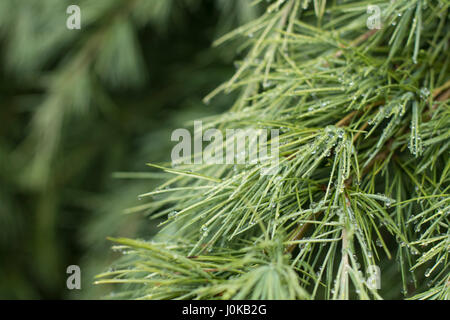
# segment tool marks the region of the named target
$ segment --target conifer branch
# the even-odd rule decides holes
[[[156,282],[161,285],[137,289],[131,293],[134,298],[248,298],[252,299],[275,298],[380,299],[403,289],[404,296],[443,299],[448,280],[448,185],[450,178],[450,165],[446,156],[449,147],[448,60],[444,55],[448,40],[445,30],[448,5],[440,0],[440,7],[417,0],[379,4],[386,24],[378,30],[366,30],[366,6],[354,1],[344,4],[316,2],[314,8],[301,7],[298,0],[271,2],[263,16],[216,41],[221,44],[232,39],[240,40],[247,53],[232,78],[206,97],[206,102],[219,93],[235,91],[238,96],[230,111],[209,120],[208,127],[231,128],[276,128],[280,130],[279,166],[275,176],[262,175],[264,164],[228,165],[218,168],[208,164],[188,164],[180,170],[170,170],[178,176],[162,185],[172,191],[168,196],[149,205],[147,213],[158,217],[169,216],[158,236],[159,243],[145,246],[128,242],[127,248],[137,251],[130,262],[133,272],[101,275],[108,280],[133,283],[149,278],[149,284]],[[368,285],[363,272],[375,267],[385,270],[395,263],[399,265],[398,280],[393,287],[379,290]],[[413,292],[407,292],[409,278],[420,284],[432,274],[431,290],[417,284]],[[429,120],[425,121],[427,105],[432,98],[436,107]],[[160,249],[167,258],[176,251],[180,263],[171,263],[169,258],[160,259]],[[416,257],[420,247],[433,246],[433,250],[423,250],[423,256]],[[429,264],[429,271],[419,276],[416,271]],[[417,225],[426,231],[415,232]],[[202,256],[198,259],[183,259],[192,256]],[[150,265],[147,273],[142,264]],[[225,147],[220,141],[215,147]],[[328,13],[330,20],[323,23]]]

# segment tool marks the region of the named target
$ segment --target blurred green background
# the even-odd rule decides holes
[[[211,43],[217,37],[255,17],[258,9],[245,0],[97,0],[93,1],[39,0],[1,0],[0,8],[0,299],[77,299],[102,298],[109,291],[106,286],[99,287],[92,284],[94,275],[105,270],[114,256],[106,236],[148,237],[155,232],[158,221],[150,221],[141,214],[124,214],[125,209],[139,204],[137,194],[151,190],[160,180],[160,175],[151,173],[144,163],[169,160],[171,147],[170,134],[176,128],[190,126],[193,120],[223,111],[230,106],[233,96],[218,97],[212,105],[205,105],[201,99],[234,72],[233,61],[239,47],[212,48]],[[66,267],[73,264],[80,265],[82,274],[82,289],[71,291],[66,288]],[[72,3],[81,8],[81,30],[66,29],[67,8]],[[153,176],[154,180],[140,179],[142,174],[126,174],[121,172],[146,172],[144,177]]]

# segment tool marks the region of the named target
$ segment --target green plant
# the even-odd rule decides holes
[[[98,283],[120,283],[115,297],[158,299],[373,299],[405,297],[417,299],[448,299],[450,278],[449,267],[449,194],[450,92],[448,47],[450,34],[449,2],[420,0],[372,1],[279,0],[269,3],[264,14],[216,41],[216,46],[234,40],[242,45],[235,75],[204,99],[208,103],[217,93],[237,91],[239,95],[228,112],[205,120],[211,128],[276,128],[280,130],[279,167],[277,175],[260,175],[265,164],[227,165],[187,165],[170,170],[171,163],[162,164],[166,171],[176,175],[153,191],[140,196],[143,200],[152,198],[134,210],[147,212],[153,218],[167,217],[162,228],[152,240],[113,239],[117,244],[114,248],[126,254],[111,270],[98,276]],[[380,30],[366,28],[368,5],[379,6],[383,24]],[[366,271],[375,266],[381,269],[381,290],[371,287]]]
[[[220,52],[209,49],[211,38],[254,17],[256,8],[238,0],[116,0],[76,1],[81,11],[81,30],[66,29],[67,9],[75,1],[64,0],[0,0],[0,203],[0,299],[75,298],[98,298],[107,287],[96,287],[92,290],[92,277],[109,263],[110,255],[106,235],[137,237],[141,227],[149,235],[153,222],[146,223],[143,216],[121,214],[123,209],[138,202],[134,195],[156,185],[160,180],[136,182],[111,178],[113,171],[141,171],[150,154],[166,155],[170,150],[170,141],[159,138],[170,134],[169,129],[192,117],[209,115],[223,107],[227,98],[213,108],[201,106],[201,97],[232,72],[232,67],[225,64],[235,50],[231,47]],[[66,266],[78,263],[83,271],[82,291],[69,291],[66,286]]]

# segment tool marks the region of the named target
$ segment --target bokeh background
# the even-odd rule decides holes
[[[214,39],[258,15],[259,6],[250,6],[251,0],[45,0],[0,0],[0,299],[85,299],[106,297],[108,286],[93,286],[93,276],[105,270],[115,257],[106,236],[150,237],[157,229],[157,221],[151,221],[143,213],[133,214],[128,208],[139,205],[137,194],[149,191],[161,181],[162,175],[147,168],[144,163],[169,160],[172,144],[170,134],[175,128],[192,126],[192,121],[226,110],[232,102],[233,96],[218,97],[209,106],[203,103],[202,98],[234,73],[233,59],[242,49],[231,44],[217,49],[211,46]],[[82,274],[82,289],[71,291],[66,288],[66,267],[73,264],[80,265]],[[76,3],[81,9],[81,30],[66,29],[67,7]]]

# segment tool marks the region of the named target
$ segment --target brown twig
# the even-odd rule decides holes
[[[354,116],[358,114],[360,112],[359,110],[355,110],[350,113],[338,122],[335,125],[335,126],[340,127],[346,126]]]
[[[437,98],[441,93],[441,92],[447,89],[447,99],[448,97],[448,89],[450,89],[450,80],[447,81],[447,82],[440,87],[435,89],[432,94],[433,98],[437,100],[439,100],[435,98]]]
[[[448,86],[450,85],[450,81],[448,81],[448,82],[439,88],[435,89],[436,90],[432,94],[435,101],[444,101],[450,98],[450,88],[447,88],[443,93],[442,91],[446,85]],[[436,103],[431,107],[430,112],[431,113],[437,109],[438,105]]]
[[[369,124],[368,122],[365,122],[360,128],[359,130],[353,138],[353,143],[354,143],[365,129]]]
[[[294,231],[290,241],[294,241],[299,240],[304,237],[304,236],[308,229],[310,225],[310,223],[306,223],[303,225],[298,225],[296,229]],[[293,243],[294,244],[290,244],[286,249],[286,252],[290,252],[289,253],[293,251],[297,244]],[[310,221],[312,219],[318,218],[322,212],[319,212],[315,214],[313,214],[309,217]]]
[[[304,235],[308,229],[310,224],[308,223],[303,224],[305,225],[298,225],[296,229],[294,231],[290,241],[300,240]],[[290,244],[286,249],[287,250],[285,251],[289,253],[293,251],[297,244],[296,243],[292,243],[294,244]],[[311,218],[313,217],[312,215]]]

